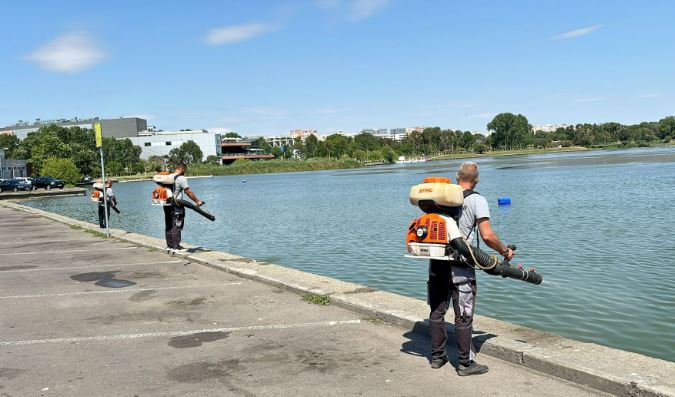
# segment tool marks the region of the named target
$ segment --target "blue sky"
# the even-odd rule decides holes
[[[401,0],[214,1],[113,1],[1,2],[0,125],[9,125],[20,119],[145,115],[151,124],[164,129],[227,127],[247,135],[278,135],[295,128],[315,128],[322,132],[428,125],[482,131],[494,115],[501,112],[523,113],[532,124],[618,121],[624,123],[651,121],[675,114],[675,1],[423,1]]]

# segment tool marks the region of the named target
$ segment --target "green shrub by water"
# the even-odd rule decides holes
[[[187,175],[236,175],[249,174],[272,173],[291,172],[312,171],[338,169],[348,169],[364,167],[364,164],[352,159],[320,159],[298,160],[287,160],[276,159],[263,161],[237,160],[233,164],[224,166],[220,165],[198,164],[193,164],[189,165]]]

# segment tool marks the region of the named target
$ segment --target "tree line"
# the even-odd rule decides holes
[[[460,153],[483,153],[493,150],[511,150],[533,148],[547,148],[577,146],[596,148],[612,146],[620,147],[641,146],[670,142],[675,136],[675,116],[666,117],[657,122],[647,122],[631,125],[625,125],[614,122],[595,124],[588,123],[573,125],[550,132],[534,130],[525,116],[520,114],[502,113],[497,115],[487,124],[488,136],[478,133],[434,127],[426,128],[422,131],[414,131],[400,141],[375,136],[369,133],[362,133],[352,137],[338,134],[329,135],[323,142],[311,135],[303,141],[298,138],[292,143],[282,148],[270,146],[264,138],[260,138],[252,143],[265,152],[279,158],[350,158],[363,162],[382,161],[393,162],[399,156],[431,156]]]
[[[595,148],[612,146],[619,147],[641,146],[671,142],[675,135],[675,116],[666,117],[656,122],[645,122],[629,125],[612,122],[596,124],[576,124],[548,132],[534,130],[525,116],[520,114],[502,113],[497,115],[487,124],[488,136],[477,133],[432,127],[410,133],[401,141],[377,137],[369,133],[363,133],[353,136],[333,134],[320,141],[315,135],[308,136],[304,141],[298,138],[283,147],[272,147],[263,136],[252,142],[253,146],[280,159],[301,158],[353,159],[362,162],[394,162],[400,156],[431,156],[460,153],[483,153],[493,150],[505,150],[578,146]],[[69,183],[74,183],[86,176],[100,177],[100,161],[93,130],[79,127],[62,127],[52,124],[31,133],[21,142],[15,135],[0,135],[0,148],[4,148],[8,158],[25,159],[33,175],[43,175],[60,176]],[[171,150],[168,156],[152,156],[147,161],[140,159],[141,149],[128,139],[102,138],[107,175],[116,176],[159,171],[183,161],[192,164],[220,165],[220,158],[211,155],[203,162],[203,152],[195,142],[189,141]],[[242,138],[239,134],[230,131],[225,137]]]
[[[77,127],[63,127],[53,124],[41,127],[37,131],[29,133],[24,140],[19,140],[15,135],[0,135],[0,147],[6,148],[6,157],[16,159],[24,159],[33,176],[44,175],[52,176],[62,179],[68,183],[73,184],[81,180],[84,176],[97,177],[101,176],[99,152],[95,144],[95,135],[92,129]],[[104,138],[102,142],[103,146],[106,174],[111,175],[135,174],[144,170],[144,163],[140,158],[141,148],[132,144],[129,139]]]

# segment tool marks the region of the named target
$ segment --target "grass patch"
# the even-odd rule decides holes
[[[309,303],[311,303],[324,306],[330,304],[330,298],[325,296],[321,296],[316,294],[309,293],[305,293],[302,297],[303,300]]]
[[[81,226],[77,225],[73,225],[75,224],[71,225],[70,224],[70,228],[74,230],[81,230],[82,228]]]
[[[93,235],[97,237],[103,238],[107,238],[107,234],[99,231],[91,230],[86,230],[86,232]]]
[[[367,316],[369,317],[365,317],[361,318],[361,320],[369,322],[375,325],[383,325],[387,324],[387,322],[377,317],[371,316]]]

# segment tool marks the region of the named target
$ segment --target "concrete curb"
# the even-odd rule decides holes
[[[481,316],[475,316],[474,340],[480,347],[480,352],[500,359],[618,396],[643,397],[658,397],[675,396],[675,363],[590,343],[580,342],[555,335]],[[427,325],[428,307],[423,301],[359,285],[222,252],[192,247],[193,252],[176,252],[171,254],[249,279],[289,290],[298,293],[310,293],[329,297],[333,304],[368,316],[377,318],[417,332],[426,332]],[[0,202],[2,206],[37,215],[86,230],[100,232],[99,226],[10,202]],[[117,229],[111,229],[112,236],[118,239],[153,249],[165,250],[163,240]]]
[[[27,199],[48,197],[55,196],[82,196],[86,195],[87,190],[83,188],[76,188],[53,189],[49,190],[35,190],[31,191],[9,192],[4,192],[0,193],[0,200],[12,200]]]

